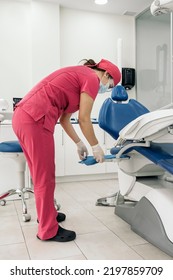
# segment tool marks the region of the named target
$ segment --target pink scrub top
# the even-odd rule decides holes
[[[52,73],[39,82],[16,106],[19,107],[32,117],[34,121],[37,121],[44,117],[44,127],[50,131],[54,133],[54,128],[59,118],[63,112],[68,113],[73,113],[79,110],[80,94],[85,91],[93,100],[96,98],[99,88],[100,81],[98,77],[94,71],[86,66],[72,66],[60,69]]]

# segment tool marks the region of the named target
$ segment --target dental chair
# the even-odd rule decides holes
[[[172,217],[173,209],[173,181],[172,177],[173,171],[173,109],[158,110],[150,113],[149,110],[137,101],[132,99],[128,101],[128,97],[127,93],[123,87],[119,85],[113,89],[111,98],[106,99],[101,108],[99,115],[99,124],[101,128],[112,136],[115,140],[115,145],[110,151],[115,158],[111,160],[118,163],[118,172],[119,190],[115,196],[115,213],[129,224],[132,230],[157,247],[171,256],[173,256],[173,221]]]
[[[31,216],[27,211],[27,207],[26,200],[28,197],[27,193],[34,193],[33,189],[31,188],[29,183],[28,182],[28,187],[24,186],[26,185],[26,161],[21,147],[18,141],[7,141],[3,142],[0,142],[0,160],[3,160],[3,158],[7,158],[11,159],[15,161],[17,167],[18,179],[18,185],[15,189],[11,189],[4,192],[4,193],[0,194],[0,205],[5,207],[6,203],[6,198],[13,195],[17,195],[17,198],[21,199],[22,205],[22,217],[24,222],[28,222],[31,220]],[[58,210],[61,206],[57,204],[56,199],[54,199],[55,208]],[[0,124],[4,119],[4,114],[0,114]],[[28,181],[30,181],[30,178],[28,178]],[[29,177],[29,173],[28,171],[28,175]]]

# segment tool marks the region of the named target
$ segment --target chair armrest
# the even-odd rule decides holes
[[[157,133],[158,132],[171,125],[173,125],[173,109],[166,109],[164,110],[159,110],[152,112],[150,112],[140,116],[131,122],[122,129],[119,134],[119,138],[121,139],[136,140],[140,140]]]

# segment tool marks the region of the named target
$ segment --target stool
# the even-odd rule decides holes
[[[17,188],[15,189],[11,189],[6,192],[2,194],[0,194],[0,205],[5,207],[6,203],[6,202],[5,198],[12,195],[18,195],[22,202],[23,220],[25,222],[27,222],[31,220],[31,215],[27,213],[27,207],[25,199],[25,194],[28,193],[33,193],[33,190],[29,187],[25,188],[25,181],[26,161],[23,152],[20,145],[18,141],[6,141],[0,143],[0,154],[1,156],[9,158],[15,160],[17,167],[18,176],[19,180],[19,184]]]
[[[16,160],[15,161],[17,165],[17,169],[19,180],[19,184],[18,188],[14,189],[11,189],[6,192],[2,194],[0,194],[0,205],[5,207],[6,203],[6,202],[5,198],[9,196],[18,194],[22,202],[23,220],[25,222],[27,222],[31,220],[31,215],[27,213],[27,208],[25,196],[26,193],[34,193],[33,189],[30,187],[25,187],[25,180],[26,162],[22,149],[18,141],[6,141],[0,143],[0,155],[11,159]],[[56,199],[54,199],[55,210],[59,210],[60,208],[60,204],[57,204]]]

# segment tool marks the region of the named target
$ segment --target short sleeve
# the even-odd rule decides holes
[[[94,101],[98,93],[99,89],[99,81],[98,77],[94,74],[89,76],[83,81],[81,88],[81,93],[84,92],[85,92],[91,97]]]

